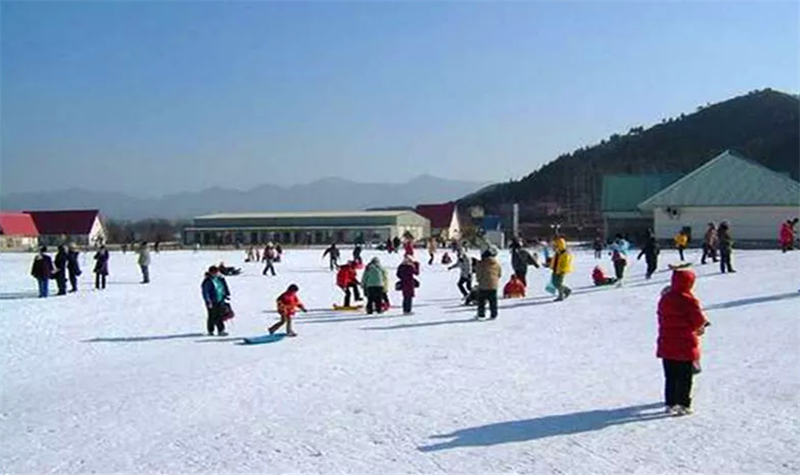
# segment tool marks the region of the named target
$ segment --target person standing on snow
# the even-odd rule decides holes
[[[498,314],[497,301],[497,292],[502,272],[501,268],[495,257],[496,251],[492,249],[488,249],[482,252],[480,263],[477,264],[476,275],[478,286],[478,300],[477,319],[485,318],[485,308],[488,300],[490,310],[490,315],[489,319],[496,319]]]
[[[649,280],[657,269],[658,263],[658,256],[660,252],[657,241],[652,230],[648,230],[648,236],[645,244],[636,259],[639,260],[644,256],[647,264],[646,277]]]
[[[378,257],[374,257],[368,264],[365,269],[362,276],[362,284],[367,299],[366,308],[367,314],[371,314],[376,311],[379,314],[383,313],[384,275],[385,271],[381,265]]]
[[[782,252],[785,253],[788,251],[793,249],[794,237],[794,233],[793,222],[790,220],[788,220],[782,224],[779,233],[779,239],[781,246]]]
[[[360,268],[362,266],[363,262],[361,255],[362,253],[362,246],[358,243],[357,242],[354,246],[352,256],[353,254],[353,261],[356,267],[356,268]]]
[[[602,257],[603,241],[600,235],[597,235],[594,240],[593,244],[594,254],[595,259],[601,259]]]
[[[229,289],[225,279],[219,273],[219,269],[215,266],[210,266],[201,285],[202,294],[207,310],[207,331],[209,336],[213,336],[215,328],[217,331],[218,336],[226,336],[224,320],[227,312],[226,300],[230,297]]]
[[[540,267],[535,256],[530,254],[523,246],[523,243],[521,239],[517,239],[512,242],[511,251],[511,262],[514,273],[526,288],[527,286],[527,278],[528,266],[532,265],[536,268]]]
[[[94,267],[95,279],[95,289],[105,289],[106,285],[106,278],[108,274],[108,269],[109,253],[105,245],[101,245],[99,250],[95,253],[94,258],[96,262]]]
[[[429,254],[429,260],[428,264],[433,265],[435,261],[435,256],[437,248],[436,240],[432,237],[428,239],[428,242],[427,247]]]
[[[339,268],[338,260],[340,255],[339,249],[337,247],[335,242],[324,251],[322,256],[323,260],[327,255],[329,258],[329,267],[330,271],[332,271]]]
[[[41,246],[38,253],[34,258],[31,270],[31,275],[37,280],[38,288],[38,294],[39,298],[46,298],[49,294],[49,281],[53,274],[53,262],[49,255],[46,254],[47,250],[46,246]]]
[[[696,365],[700,358],[699,336],[703,335],[708,322],[696,297],[691,293],[696,277],[691,269],[678,269],[673,272],[670,286],[663,292],[658,304],[658,335],[656,357],[662,359],[665,379],[665,404],[667,413],[674,415],[687,415],[692,413],[691,404],[691,394],[693,375],[697,372]]]
[[[58,287],[58,291],[57,295],[66,295],[67,291],[67,275],[68,255],[63,245],[59,245],[54,261],[55,269],[53,276],[55,279]]]
[[[572,271],[572,256],[568,251],[566,245],[566,240],[562,237],[557,237],[553,243],[555,251],[551,261],[551,267],[552,271],[551,282],[557,293],[556,302],[565,300],[571,294],[572,290],[564,284],[565,276]]]
[[[402,306],[404,315],[412,314],[413,299],[415,295],[415,289],[419,286],[419,282],[415,276],[419,275],[419,263],[413,260],[411,256],[406,255],[397,270],[396,275],[399,280],[395,288],[401,291],[403,296]]]
[[[674,242],[675,246],[678,251],[681,262],[685,261],[684,260],[684,251],[688,244],[688,237],[686,233],[681,229],[674,237]]]
[[[718,238],[714,223],[710,222],[704,235],[703,244],[703,253],[701,259],[701,264],[704,265],[707,258],[711,258],[713,262],[717,262],[717,255],[716,251],[718,243]]]
[[[457,261],[452,266],[448,267],[448,271],[457,268],[460,270],[460,275],[457,286],[463,298],[466,298],[472,290],[472,270],[471,259],[461,250],[459,250]]]
[[[355,264],[351,261],[339,266],[336,278],[337,285],[345,292],[343,307],[350,307],[351,303],[351,290],[356,302],[362,301],[359,291],[359,283],[355,266]]]
[[[717,230],[717,235],[719,240],[720,262],[720,268],[722,273],[726,273],[726,269],[730,273],[734,273],[736,272],[732,267],[731,261],[733,241],[730,232],[729,226],[726,221],[722,221]]]
[[[74,243],[70,243],[68,247],[67,258],[67,267],[71,289],[69,292],[77,292],[78,278],[82,274],[78,260],[79,254]]]
[[[147,241],[142,241],[141,245],[137,251],[138,257],[138,264],[140,267],[142,275],[142,284],[146,284],[150,282],[149,271],[149,266],[151,261],[149,248]]]

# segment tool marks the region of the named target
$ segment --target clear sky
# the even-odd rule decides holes
[[[800,8],[797,2],[396,2],[3,2],[0,8],[0,183],[3,192],[52,190],[76,187],[149,196],[220,186],[245,190],[263,183],[294,184],[336,175],[366,182],[401,182],[423,173],[475,181],[499,181],[521,177],[562,154],[638,125],[648,126],[701,105],[766,87],[796,94],[800,86]]]

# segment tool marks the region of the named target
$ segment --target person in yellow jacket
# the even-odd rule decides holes
[[[552,274],[551,281],[556,290],[558,295],[555,301],[561,301],[567,298],[571,294],[572,290],[564,284],[564,280],[567,274],[572,271],[572,256],[567,249],[564,237],[558,237],[553,241],[555,252],[551,264]]]
[[[678,250],[681,261],[684,261],[684,250],[686,249],[688,242],[688,236],[682,229],[674,236],[674,240],[675,246]]]

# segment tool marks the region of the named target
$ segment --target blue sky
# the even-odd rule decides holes
[[[332,175],[367,182],[402,182],[422,173],[474,181],[500,181],[521,177],[560,155],[638,125],[648,126],[696,107],[767,87],[796,94],[800,86],[800,9],[797,2],[511,2],[497,3],[475,2],[3,2],[0,8],[0,179],[3,193],[78,188],[154,196],[217,186],[245,189],[266,183],[293,185]]]

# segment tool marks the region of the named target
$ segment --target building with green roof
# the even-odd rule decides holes
[[[226,213],[200,216],[193,219],[192,225],[184,229],[184,242],[189,245],[198,244],[206,245],[239,243],[244,244],[262,244],[270,242],[285,244],[315,244],[367,242],[383,242],[390,238],[401,237],[409,233],[417,239],[430,237],[430,220],[410,210],[386,210],[381,211],[330,212],[241,213]]]
[[[733,237],[739,240],[770,241],[777,240],[780,225],[788,219],[800,218],[800,183],[785,175],[772,170],[750,159],[731,151],[726,151],[640,203],[637,207],[644,212],[652,213],[655,234],[658,239],[669,239],[684,227],[692,232],[694,240],[701,239],[708,223],[726,221],[730,224]]]
[[[643,236],[653,224],[652,212],[642,210],[638,206],[641,202],[675,182],[684,175],[680,173],[666,173],[662,174],[636,175],[604,175],[602,183],[601,208],[603,216],[605,237],[609,237],[619,233],[634,238]]]

